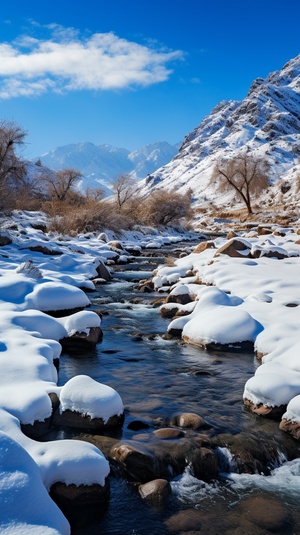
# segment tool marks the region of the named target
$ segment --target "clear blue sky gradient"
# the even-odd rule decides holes
[[[0,118],[15,121],[27,131],[26,157],[33,158],[58,146],[81,141],[90,141],[96,144],[106,143],[133,150],[156,141],[180,142],[221,100],[236,99],[240,100],[245,97],[253,79],[266,76],[271,71],[280,69],[287,61],[300,53],[300,0],[189,0],[185,3],[181,0],[65,0],[46,2],[39,0],[2,2],[0,13],[0,43],[11,44],[21,35],[43,38],[43,26],[52,23],[78,30],[84,35],[112,32],[118,37],[147,46],[157,50],[182,51],[183,55],[165,66],[173,71],[165,81],[142,87],[137,85],[118,89],[96,90],[87,89],[58,92],[49,91],[40,95],[24,96],[0,99]],[[0,90],[3,83],[3,75],[0,79]]]

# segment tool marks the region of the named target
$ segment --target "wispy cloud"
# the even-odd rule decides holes
[[[62,92],[81,90],[111,90],[139,86],[144,87],[165,81],[170,77],[172,70],[168,65],[172,62],[183,58],[183,52],[166,50],[156,46],[144,45],[121,38],[112,33],[96,33],[87,37],[80,37],[77,31],[72,28],[64,28],[53,23],[46,28],[52,33],[49,39],[39,39],[26,34],[10,43],[0,43],[0,98],[5,99],[20,96],[35,96],[49,91]]]

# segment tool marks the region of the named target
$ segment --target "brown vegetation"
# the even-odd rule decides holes
[[[249,215],[253,213],[252,206],[252,198],[263,190],[267,188],[269,184],[269,165],[265,158],[256,157],[246,152],[244,152],[237,156],[231,159],[223,159],[218,162],[213,170],[212,179],[218,181],[218,188],[224,190],[233,189],[237,195],[245,204]]]

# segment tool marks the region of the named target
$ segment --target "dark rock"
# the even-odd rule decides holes
[[[11,244],[12,242],[12,240],[8,232],[0,232],[0,247]]]
[[[98,266],[96,268],[97,273],[99,277],[109,282],[111,279],[112,278],[110,272],[101,260],[98,260],[99,262]]]
[[[277,406],[273,407],[269,407],[262,404],[255,404],[249,400],[245,398],[244,399],[244,403],[251,411],[260,416],[262,416],[270,418],[276,420],[280,420],[282,416],[286,410],[286,405]]]
[[[287,419],[282,419],[280,423],[279,428],[283,431],[288,433],[292,435],[295,439],[300,440],[300,424],[299,422],[295,422]]]
[[[57,410],[60,404],[59,399],[56,393],[50,393],[48,395],[51,401],[52,409],[52,415],[47,418],[43,421],[36,421],[32,424],[21,424],[21,429],[24,434],[32,439],[37,439],[48,433],[52,425],[53,421],[53,415]]]
[[[172,303],[183,304],[181,305],[187,304],[193,301],[192,297],[187,293],[179,294],[174,294],[170,293],[167,297],[165,302],[168,303]]]
[[[133,420],[128,424],[127,428],[134,431],[138,431],[142,429],[149,429],[150,427],[149,423],[141,420]]]
[[[162,506],[166,501],[171,494],[171,487],[168,481],[164,479],[157,479],[139,486],[139,493],[141,497],[149,502],[153,505],[158,506]]]
[[[239,507],[239,510],[244,519],[261,528],[266,529],[268,532],[285,533],[287,529],[292,527],[292,522],[284,505],[281,501],[258,494],[242,501]]]
[[[77,412],[77,411],[66,410],[62,412],[57,411],[53,416],[53,425],[61,427],[67,427],[80,429],[84,430],[97,431],[110,428],[114,428],[119,427],[123,424],[124,418],[123,414],[119,416],[115,415],[109,418],[106,423],[102,418],[91,418],[91,416]]]
[[[35,245],[37,246],[22,247],[23,250],[25,248],[35,252],[39,252],[46,255],[57,256],[63,254],[62,251],[60,251],[56,249],[51,249],[45,245]]]
[[[228,448],[232,454],[238,470],[241,473],[261,473],[268,475],[273,466],[277,466],[280,462],[281,456],[284,455],[289,461],[299,456],[299,449],[296,442],[291,439],[283,442],[281,435],[280,437],[267,433],[260,432],[256,437],[243,432],[235,435],[222,434],[212,439],[213,446],[224,447]]]
[[[64,483],[58,482],[52,485],[49,492],[50,496],[58,506],[69,521],[71,525],[78,527],[81,522],[83,517],[88,518],[91,522],[95,519],[101,517],[107,506],[109,499],[110,491],[109,480],[107,479],[103,487],[97,484],[89,485],[81,485],[77,486],[73,484],[67,485]]]
[[[155,479],[170,477],[170,473],[167,466],[165,466],[162,460],[154,456],[143,444],[131,442],[133,443],[128,443],[120,444],[113,448],[110,454],[112,459],[117,462],[120,468],[128,479],[136,482],[145,483]]]
[[[218,474],[218,457],[215,451],[207,448],[202,447],[199,449],[197,449],[190,453],[189,460],[192,474],[197,478],[201,480],[208,481],[217,478]]]
[[[103,337],[103,333],[100,327],[91,327],[88,334],[83,332],[78,334],[78,332],[71,336],[61,339],[60,342],[64,351],[73,352],[78,353],[79,351],[93,347],[98,343],[102,341]]]
[[[164,523],[168,531],[169,532],[184,533],[191,532],[196,534],[201,532],[203,512],[195,509],[187,509],[178,512],[167,519]]]

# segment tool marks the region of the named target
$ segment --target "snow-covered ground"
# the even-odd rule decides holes
[[[255,350],[262,359],[262,365],[258,367],[254,376],[246,382],[243,399],[250,401],[254,406],[278,407],[287,405],[287,411],[283,417],[300,423],[300,362],[299,358],[300,336],[299,332],[300,312],[300,292],[298,280],[300,265],[300,244],[299,235],[292,229],[274,228],[271,234],[259,236],[253,231],[236,240],[217,238],[213,247],[177,260],[173,267],[161,266],[157,271],[154,281],[157,289],[171,285],[171,294],[179,295],[188,293],[196,299],[191,314],[173,319],[169,326],[169,330],[182,331],[182,338],[187,342],[205,347],[214,344],[234,348],[244,342],[253,342]],[[233,250],[236,241],[242,246],[234,257],[227,255],[223,245],[232,242]],[[176,306],[170,302],[169,307]]]
[[[25,533],[49,535],[68,534],[71,529],[64,516],[47,494],[52,484],[59,482],[78,485],[104,484],[109,471],[109,464],[99,449],[89,443],[73,440],[64,440],[40,443],[25,436],[20,426],[46,421],[52,414],[52,406],[49,394],[56,394],[60,400],[60,410],[76,411],[94,418],[102,418],[104,423],[112,416],[122,414],[124,408],[119,394],[107,385],[103,385],[86,376],[78,376],[71,379],[62,387],[57,387],[57,372],[53,361],[60,358],[61,349],[60,340],[77,332],[88,334],[91,328],[98,328],[102,322],[98,314],[86,308],[91,304],[84,290],[94,290],[93,278],[103,281],[97,270],[98,266],[120,258],[124,262],[128,256],[107,242],[116,237],[111,233],[96,236],[92,234],[75,238],[47,234],[40,230],[46,223],[43,213],[16,212],[12,219],[1,221],[0,246],[0,345],[1,363],[0,386],[0,533],[18,535]],[[164,244],[179,241],[183,236],[176,232],[163,236],[153,230],[141,229],[123,235],[123,244],[132,250],[138,251],[150,245],[158,247]],[[46,313],[60,310],[63,317],[55,318]],[[74,309],[79,311],[69,315]]]

